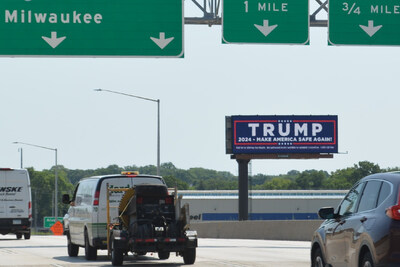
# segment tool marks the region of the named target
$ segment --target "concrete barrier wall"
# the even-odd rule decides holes
[[[207,222],[203,222],[191,223],[190,230],[197,230],[199,238],[215,238],[238,239],[253,239],[276,240],[305,241],[310,241],[314,232],[322,222],[321,220],[298,220],[278,221],[272,220],[274,221],[229,221]]]

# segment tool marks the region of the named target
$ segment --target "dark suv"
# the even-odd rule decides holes
[[[371,175],[364,178],[357,182],[344,198],[336,210],[333,208],[321,208],[318,215],[325,220],[314,234],[312,240],[311,258],[312,262],[312,267],[357,267],[400,266],[400,172],[394,172],[390,173],[383,173]]]

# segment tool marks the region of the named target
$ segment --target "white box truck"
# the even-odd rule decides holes
[[[16,234],[17,239],[21,239],[23,234],[25,239],[30,239],[31,232],[32,210],[31,189],[29,175],[27,170],[23,169],[0,168],[0,234],[4,235],[12,233],[12,234]]]

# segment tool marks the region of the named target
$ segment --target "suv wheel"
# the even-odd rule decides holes
[[[324,267],[325,265],[322,255],[321,249],[318,246],[314,252],[312,260],[312,267]]]
[[[373,261],[370,252],[366,252],[363,257],[361,264],[361,266],[359,267],[374,267]]]

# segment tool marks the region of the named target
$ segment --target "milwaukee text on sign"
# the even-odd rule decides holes
[[[183,57],[183,0],[116,0],[112,1],[106,0],[34,0],[30,1],[20,0],[2,0],[0,4],[0,55],[8,56],[100,56],[155,57]]]

